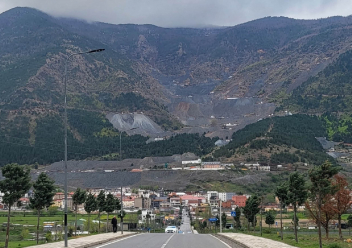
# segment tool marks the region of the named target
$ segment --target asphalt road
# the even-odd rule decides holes
[[[128,247],[137,248],[198,248],[228,248],[230,247],[211,235],[205,234],[193,234],[191,228],[189,216],[187,214],[184,210],[182,217],[182,223],[179,230],[181,232],[172,234],[166,233],[148,233],[140,234],[123,239],[112,242],[102,245],[97,246],[94,248],[124,248]]]
[[[182,220],[181,224],[182,223],[179,230],[183,233],[185,234],[192,233],[192,231],[190,223],[190,219],[187,212],[185,211],[183,211],[182,214]]]
[[[174,234],[152,233],[146,233],[133,236],[113,242],[95,247],[96,248],[124,248],[128,247],[139,248],[229,248],[229,247],[217,239],[210,235],[190,234],[184,234],[178,233]]]

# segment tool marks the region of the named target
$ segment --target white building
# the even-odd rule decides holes
[[[219,196],[219,195],[218,191],[207,191],[207,201],[210,202],[211,197],[215,197],[218,198]]]
[[[156,215],[152,213],[152,210],[142,210],[141,217],[141,222],[144,223],[145,223],[147,219],[147,215],[149,214],[150,216],[150,221],[154,221],[155,219],[155,217]]]
[[[229,200],[232,200],[232,196],[238,195],[236,193],[232,192],[219,192],[218,198],[222,201],[225,202]]]
[[[3,199],[4,193],[0,192],[0,204],[4,203],[3,202]]]
[[[270,166],[259,166],[257,167],[259,171],[270,171]]]
[[[182,163],[183,165],[188,164],[200,164],[201,163],[201,159],[196,159],[198,160],[194,160],[182,161]]]
[[[220,192],[218,193],[218,197],[221,201],[225,202],[227,197],[226,196],[227,193],[225,192]]]

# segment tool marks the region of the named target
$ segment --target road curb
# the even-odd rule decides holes
[[[213,236],[218,238],[223,241],[226,241],[227,244],[231,243],[229,244],[233,243],[237,245],[242,247],[243,248],[250,248],[250,247],[236,240],[221,234],[212,234]]]
[[[98,245],[110,242],[111,241],[117,240],[123,238],[124,238],[138,234],[139,233],[130,233],[132,234],[121,235],[123,236],[118,236],[113,238],[109,238],[105,240],[93,242],[89,244],[87,244],[80,246],[74,247],[77,248],[88,248]]]

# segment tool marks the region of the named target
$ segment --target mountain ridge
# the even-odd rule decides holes
[[[68,54],[98,48],[106,48],[103,53],[74,56],[68,63],[68,107],[71,111],[69,131],[72,142],[78,146],[90,139],[90,135],[108,129],[113,139],[115,131],[106,126],[106,113],[137,113],[142,112],[166,131],[206,133],[210,137],[229,137],[235,131],[249,124],[272,115],[276,106],[283,104],[290,94],[312,76],[316,76],[352,47],[352,17],[335,17],[309,21],[278,17],[268,17],[231,27],[215,29],[177,28],[163,28],[151,25],[118,25],[87,22],[64,18],[55,18],[32,8],[15,8],[0,15],[1,38],[0,44],[3,48],[0,52],[0,121],[1,125],[0,134],[8,142],[12,142],[7,137],[25,138],[27,146],[34,147],[38,139],[44,139],[38,132],[51,124],[61,130],[63,107],[63,68]],[[92,133],[83,130],[77,120],[99,122]],[[51,140],[59,140],[60,132],[53,132],[57,137],[52,136]],[[80,116],[91,116],[91,120]]]

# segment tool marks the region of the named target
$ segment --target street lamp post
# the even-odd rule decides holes
[[[96,50],[91,50],[83,52],[75,53],[71,54],[67,57],[65,61],[64,82],[64,127],[65,131],[64,138],[64,145],[65,155],[64,153],[65,161],[65,168],[64,187],[65,195],[64,214],[64,233],[65,247],[68,247],[68,238],[67,233],[68,235],[67,224],[67,202],[68,198],[67,181],[67,125],[67,74],[67,63],[72,56],[91,53],[100,52],[104,51],[106,49],[94,49]]]
[[[220,233],[222,233],[222,201],[220,198],[219,203],[220,207],[219,205],[220,218]]]
[[[123,234],[123,197],[122,188],[123,186],[121,182],[121,196],[120,194],[121,202],[121,209],[120,213],[121,219],[120,226],[121,224],[121,234]],[[122,132],[120,130],[120,151],[119,155],[121,159],[122,159],[121,142],[121,136]],[[125,131],[130,131],[138,128],[139,127],[136,127],[132,128],[128,130]]]

